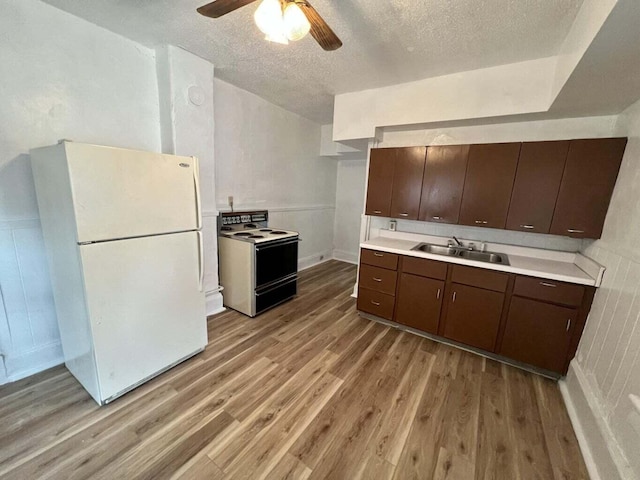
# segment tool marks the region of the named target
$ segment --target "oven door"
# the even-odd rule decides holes
[[[266,288],[271,285],[288,277],[297,273],[298,259],[298,237],[295,238],[255,245],[255,267],[256,271],[255,280],[255,287],[256,291]]]

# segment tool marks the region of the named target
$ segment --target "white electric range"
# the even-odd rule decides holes
[[[219,236],[219,258],[220,280],[223,290],[224,305],[252,317],[292,298],[297,294],[298,252],[299,233],[297,232],[268,227],[268,211],[255,211],[253,212],[229,212],[221,213],[218,224]]]

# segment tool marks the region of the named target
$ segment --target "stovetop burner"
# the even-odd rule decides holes
[[[257,225],[250,223],[249,224],[245,224],[244,227],[246,229],[256,229],[257,227]]]
[[[251,237],[252,235],[251,233],[245,232],[242,232],[234,234],[234,236],[243,237]]]
[[[230,227],[221,227],[221,231],[231,231],[234,230]]]
[[[280,235],[287,234],[287,232],[283,231],[271,231],[270,233],[273,235]]]
[[[263,232],[271,232],[274,230],[270,229],[261,229],[258,231]]]
[[[261,239],[266,237],[262,235],[251,235],[247,237],[249,238],[256,239]]]

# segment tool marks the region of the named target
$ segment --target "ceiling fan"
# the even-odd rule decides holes
[[[325,51],[335,50],[343,46],[342,42],[319,14],[307,0],[263,0],[254,14],[254,19],[257,25],[269,41],[286,44],[289,40],[294,41],[298,40],[310,33]],[[258,0],[216,0],[197,9],[200,14],[213,18],[218,18],[237,9],[257,1]]]

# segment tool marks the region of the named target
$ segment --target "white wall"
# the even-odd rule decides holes
[[[362,153],[363,158],[359,160],[339,160],[337,168],[336,205],[334,243],[333,258],[357,264],[359,252],[361,218],[364,211],[366,179],[367,175],[366,166],[366,153]]]
[[[337,166],[335,160],[318,156],[322,129],[320,125],[274,105],[253,94],[216,79],[214,83],[215,100],[215,119],[216,193],[218,209],[228,210],[228,196],[233,196],[235,210],[254,209],[268,209],[271,215],[270,225],[299,231],[303,240],[300,246],[300,268],[331,258],[333,247],[333,235]]]
[[[616,116],[503,123],[469,126],[448,127],[427,129],[385,131],[382,140],[375,146],[382,147],[467,144],[474,143],[488,143],[550,140],[584,138],[611,137],[614,133]],[[518,245],[555,250],[572,251],[580,250],[592,242],[551,235],[534,234],[519,232],[414,221],[398,220],[398,230],[410,232],[449,237],[456,236],[461,239]],[[387,228],[388,220],[374,217],[371,222],[372,228]]]
[[[16,379],[62,362],[58,331],[47,269],[28,152],[30,148],[53,144],[63,137],[84,142],[160,151],[159,111],[154,52],[124,38],[35,0],[2,0],[0,27],[2,38],[0,45],[0,128],[0,300],[0,347],[4,356],[4,366],[0,365],[0,382]]]
[[[586,254],[607,267],[602,287],[598,290],[577,355],[572,365],[564,390],[578,429],[583,432],[583,442],[589,457],[595,459],[601,480],[621,478],[640,479],[640,411],[634,408],[629,395],[640,396],[640,244],[638,240],[640,236],[640,101],[622,113],[618,121],[617,135],[630,137],[601,240],[586,248]]]

